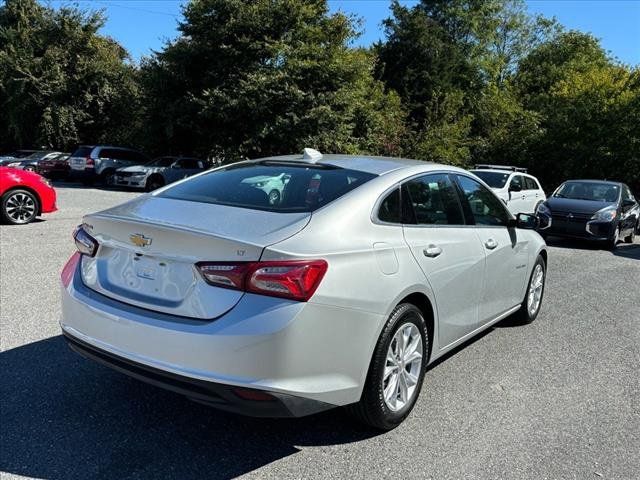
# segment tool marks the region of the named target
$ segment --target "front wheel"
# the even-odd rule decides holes
[[[625,243],[634,243],[635,239],[636,231],[637,227],[635,225],[631,230],[629,234],[629,235],[624,238]]]
[[[11,224],[26,224],[34,220],[38,213],[38,200],[34,194],[29,191],[20,189],[7,191],[2,197],[0,204],[0,213],[3,220]]]
[[[610,239],[606,241],[606,245],[607,249],[612,250],[616,250],[619,239],[619,235],[620,231],[618,227],[616,226],[613,233],[611,238]]]
[[[525,298],[522,303],[520,309],[516,314],[521,322],[521,323],[528,324],[532,322],[537,318],[542,302],[546,278],[546,265],[542,256],[538,256],[534,265],[527,287]]]
[[[361,398],[359,402],[348,407],[349,411],[360,421],[372,427],[383,430],[390,430],[396,427],[409,415],[415,404],[422,386],[429,349],[429,337],[424,317],[420,309],[408,302],[397,306],[391,314],[381,334],[375,349]]]

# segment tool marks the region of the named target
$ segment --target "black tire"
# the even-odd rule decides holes
[[[519,310],[514,314],[515,316],[521,324],[530,324],[536,319],[539,313],[544,295],[544,292],[546,284],[546,264],[542,256],[540,254],[537,258],[531,271],[530,277],[526,287],[525,296]],[[539,303],[534,312],[530,311],[528,307],[528,302],[531,285],[534,280],[534,275],[539,264],[542,269],[542,289],[540,294]]]
[[[30,223],[32,221],[38,216],[40,209],[40,205],[39,200],[35,194],[27,190],[21,189],[15,189],[5,192],[5,193],[0,200],[0,217],[2,221],[10,224],[17,225]],[[9,211],[16,202],[22,205],[32,205],[33,211],[27,215],[23,216],[13,210]]]
[[[35,172],[35,167],[31,165],[27,165],[29,166],[25,166],[24,169],[25,171],[34,172]]]
[[[109,186],[113,185],[113,175],[115,174],[115,170],[110,168],[106,169],[100,173],[99,180],[100,178],[100,184],[103,186]]]
[[[362,423],[374,428],[387,431],[397,427],[409,414],[413,408],[419,396],[423,381],[430,348],[430,339],[425,320],[420,309],[412,304],[404,303],[397,306],[391,314],[379,338],[373,355],[360,401],[347,407],[347,411]],[[396,411],[391,410],[387,405],[384,398],[383,377],[387,359],[387,353],[396,333],[401,327],[405,327],[409,323],[415,325],[422,339],[422,362],[413,394],[404,406]]]
[[[163,178],[157,175],[154,175],[147,179],[145,186],[145,191],[150,192],[162,187],[165,185]]]
[[[624,238],[624,242],[627,243],[634,243],[635,239],[636,231],[636,227],[634,226],[631,230],[630,234]]]
[[[606,248],[609,250],[616,250],[619,239],[619,234],[620,232],[619,227],[616,226],[614,233],[611,238],[608,239],[605,243]]]
[[[278,205],[280,202],[280,193],[278,190],[274,189],[269,193],[269,204],[272,205]]]

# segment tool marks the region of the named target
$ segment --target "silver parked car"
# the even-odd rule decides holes
[[[206,169],[206,165],[204,161],[196,158],[168,156],[164,156],[155,159],[147,164],[130,166],[117,169],[113,177],[113,184],[117,186],[125,186],[135,188],[142,188],[148,191],[152,191],[163,186],[204,171]]]
[[[522,213],[515,217],[480,179],[459,168],[411,160],[360,156],[326,155],[307,149],[304,154],[245,161],[199,174],[105,211],[86,216],[74,234],[78,251],[62,270],[63,334],[73,350],[125,373],[222,409],[258,416],[301,416],[338,406],[347,406],[359,419],[377,428],[392,429],[408,415],[418,398],[427,365],[486,328],[514,313],[527,323],[538,316],[544,291],[547,255],[545,243],[535,230],[537,218]],[[253,179],[288,178],[276,203]]]

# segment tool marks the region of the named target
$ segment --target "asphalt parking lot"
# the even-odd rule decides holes
[[[382,435],[359,426],[339,409],[303,419],[277,420],[253,419],[220,412],[131,379],[82,358],[68,350],[59,333],[59,272],[74,248],[70,233],[83,214],[129,200],[137,193],[67,187],[58,188],[60,210],[29,226],[0,226],[0,310],[1,432],[0,469],[2,478],[84,479],[89,478],[166,479],[227,478],[245,475],[249,478],[413,478],[640,479],[640,244],[622,245],[614,253],[589,245],[563,241],[550,242],[548,281],[541,313],[533,325],[517,326],[509,318],[428,369],[421,396],[412,415],[396,430]]]

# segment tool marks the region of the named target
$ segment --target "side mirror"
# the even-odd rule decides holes
[[[171,168],[174,169],[181,169],[181,165],[177,163],[175,163],[171,165]]]
[[[515,228],[535,230],[539,227],[539,218],[535,215],[523,213],[517,213],[515,221]]]
[[[522,191],[522,186],[518,184],[513,184],[512,182],[509,187],[509,191],[518,192]]]
[[[635,204],[634,200],[626,199],[622,201],[622,207],[623,209],[627,209],[633,207]]]

